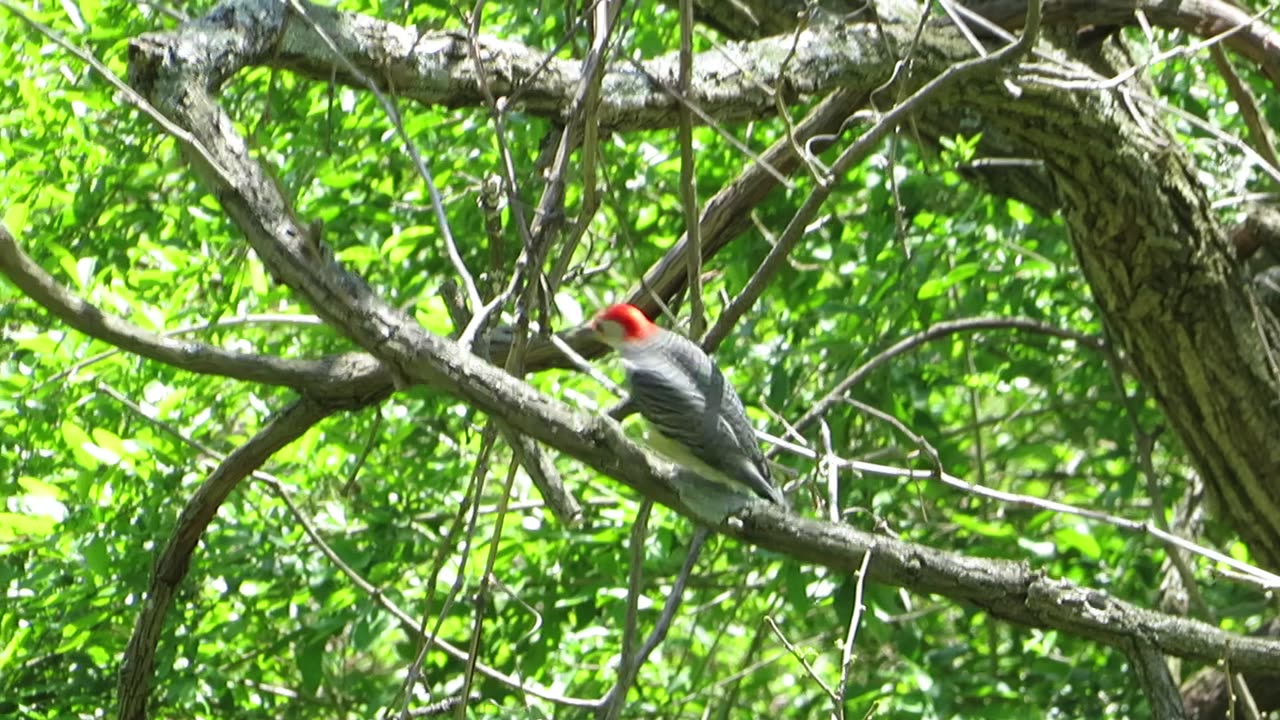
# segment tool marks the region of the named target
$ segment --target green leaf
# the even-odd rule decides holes
[[[454,331],[454,327],[443,298],[437,293],[430,296],[418,304],[415,316],[419,323],[427,330],[436,335],[444,337],[450,336]]]
[[[116,461],[110,464],[117,464],[120,459],[131,455],[120,437],[106,429],[100,427],[92,429],[91,433],[95,446],[105,453],[110,457],[114,457]]]
[[[976,263],[965,263],[955,267],[942,278],[930,280],[924,283],[917,293],[917,300],[924,300],[931,299],[941,296],[949,289],[959,283],[971,278],[980,272],[980,266]]]
[[[1013,200],[1008,200],[1006,203],[1006,209],[1010,217],[1019,223],[1030,224],[1036,219],[1030,207],[1020,202]]]
[[[324,657],[324,640],[318,640],[301,646],[298,651],[297,666],[301,679],[302,690],[308,695],[315,695],[319,689],[324,679],[323,661]]]
[[[20,239],[24,229],[26,227],[30,209],[28,205],[24,203],[14,203],[7,206],[4,211],[3,220],[5,226],[16,239]]]
[[[97,470],[99,460],[88,448],[95,447],[93,441],[87,432],[77,424],[70,420],[66,420],[61,425],[62,437],[80,466],[90,470]]]
[[[90,571],[99,576],[107,576],[111,574],[113,568],[107,548],[106,543],[100,539],[96,539],[82,547],[81,551],[86,565]]]
[[[39,516],[8,512],[0,512],[0,543],[8,543],[20,538],[34,537],[38,538],[50,535],[58,523],[53,517]]]
[[[1053,534],[1057,543],[1064,548],[1075,549],[1087,557],[1096,558],[1102,557],[1102,549],[1090,530],[1089,526],[1084,523],[1076,523],[1060,528]]]

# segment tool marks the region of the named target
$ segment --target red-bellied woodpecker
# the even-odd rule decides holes
[[[637,307],[620,303],[604,310],[593,320],[592,327],[602,340],[619,351],[626,372],[631,399],[650,426],[650,443],[665,456],[701,476],[741,492],[745,491],[781,505],[787,504],[780,490],[773,484],[769,469],[738,395],[706,353],[687,338],[654,325]]]

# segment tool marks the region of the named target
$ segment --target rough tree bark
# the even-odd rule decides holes
[[[1158,402],[1219,504],[1219,518],[1237,531],[1262,566],[1280,570],[1280,411],[1280,321],[1265,307],[1235,261],[1226,234],[1189,157],[1164,129],[1158,106],[1143,99],[1148,89],[1133,81],[1111,88],[1082,74],[1066,83],[1025,66],[1011,76],[1022,92],[1017,98],[998,82],[974,82],[947,102],[930,105],[918,127],[926,142],[957,133],[984,132],[983,154],[1037,159],[1049,176],[1053,203],[1063,212],[1076,253],[1106,322]],[[699,10],[741,38],[790,31],[804,4],[702,1]],[[1154,5],[1148,10],[1176,26],[1219,33],[1244,14],[1233,8],[1208,1]],[[947,28],[931,27],[924,32],[913,68],[918,75],[932,76],[972,52]],[[1048,2],[1044,21],[1088,24],[1132,21],[1133,4]],[[1274,80],[1280,79],[1275,31],[1253,22],[1230,41]],[[1114,74],[1125,69],[1062,41],[1039,49],[1082,68],[1092,66]],[[1019,25],[1026,3],[974,3],[1006,25]],[[1003,178],[991,184],[994,190],[1043,206],[1044,196],[1025,197],[1025,190]],[[858,16],[859,4],[825,3],[823,14]],[[906,16],[910,9],[893,1],[874,5],[881,16]],[[896,47],[909,47],[905,28],[891,23],[887,33]]]
[[[1221,502],[1221,509],[1263,565],[1280,570],[1280,327],[1245,281],[1190,160],[1164,130],[1139,86],[1103,87],[1089,73],[1099,60],[1047,42],[1039,47],[1043,60],[972,78],[917,112],[916,127],[925,141],[982,130],[989,148],[1039,162],[1038,206],[1058,206],[1105,319]],[[340,272],[315,271],[330,265],[256,167],[247,163],[242,139],[212,100],[170,75],[168,37],[140,37],[131,47],[134,85],[196,137],[208,139],[206,156],[186,145],[194,164],[270,268],[312,302],[319,313],[389,367],[398,382],[415,381],[448,391],[530,435],[680,508],[669,481],[612,423],[572,414],[496,369],[480,365],[455,345],[430,335]],[[1201,658],[1219,657],[1225,634],[1193,622],[1181,627],[1098,594],[1042,578],[1006,564],[975,560],[955,563],[933,551],[777,514],[752,512],[729,533],[802,559],[850,571],[856,558],[849,548],[877,546],[871,578],[955,596],[1017,622],[1058,627],[1120,645],[1114,627],[1128,617],[1126,631],[1154,650]],[[975,54],[951,26],[929,23],[916,42],[911,3],[887,0],[875,7],[876,24],[855,8],[831,7],[815,15],[810,28],[741,48],[754,67],[750,84],[814,96],[841,88],[868,96],[896,77],[892,92],[913,90]],[[367,67],[422,102],[483,102],[464,41],[448,34],[404,45],[374,21],[347,24],[347,55],[378,58]],[[288,25],[279,37],[222,36],[225,67],[211,51],[211,88],[240,66],[241,53],[315,77],[355,83],[355,77],[337,72],[309,25],[281,20],[281,8],[244,2],[222,13],[257,13],[261,27]],[[539,87],[521,86],[528,110],[557,118],[576,85],[569,65],[542,62],[542,54],[508,43],[486,42],[482,60],[494,64],[492,82],[516,84],[522,72],[541,76]],[[618,127],[664,125],[674,117],[674,103],[651,84],[652,77],[674,75],[671,57],[650,62],[647,76],[622,65],[609,70],[601,116]],[[700,7],[720,25],[743,37],[787,32],[796,20],[783,3],[705,0]],[[735,95],[705,76],[700,107],[722,120],[759,116],[775,109],[769,93]],[[1236,641],[1252,650],[1252,669],[1270,663],[1270,643]],[[433,74],[396,61],[419,52],[438,64]],[[896,76],[900,54],[913,47],[910,70]],[[1016,183],[992,185],[1018,196]],[[710,55],[701,69],[720,67]]]

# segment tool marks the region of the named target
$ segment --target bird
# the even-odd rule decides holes
[[[745,492],[784,507],[786,497],[774,483],[767,462],[759,446],[739,395],[710,357],[698,345],[683,336],[655,325],[641,310],[631,304],[614,304],[601,311],[593,320],[590,327],[603,342],[617,350],[622,359],[631,400],[649,425],[649,443],[662,455],[702,477],[741,494]]]

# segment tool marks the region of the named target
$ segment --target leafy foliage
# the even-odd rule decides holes
[[[269,479],[241,485],[220,510],[170,613],[156,662],[157,716],[272,718],[371,717],[400,706],[405,673],[419,652],[417,623],[465,649],[483,603],[481,660],[499,671],[582,699],[602,696],[613,683],[625,617],[636,497],[564,458],[556,464],[589,513],[581,528],[563,527],[520,473],[500,539],[493,539],[511,456],[500,441],[485,475],[475,475],[486,421],[454,398],[415,388],[370,411],[335,416],[272,458]],[[184,504],[215,465],[291,401],[290,391],[183,372],[132,356],[62,327],[11,285],[0,284],[0,382],[0,588],[0,714],[34,718],[103,716],[156,559]],[[269,275],[163,134],[94,72],[10,13],[0,23],[0,156],[6,222],[36,260],[86,300],[137,325],[239,350],[301,359],[352,349]],[[912,144],[905,133],[851,174],[770,290],[717,355],[760,425],[778,430],[880,350],[937,322],[976,316],[1018,316],[1093,336],[1104,333],[1059,222],[966,185],[961,172],[979,137],[956,137],[940,151]],[[1192,472],[1174,438],[1162,433],[1153,455],[1164,497],[1152,497],[1138,465],[1133,423],[1152,433],[1162,418],[1131,380],[1119,381],[1107,358],[1075,342],[1014,330],[945,335],[875,371],[850,393],[929,440],[948,472],[982,485],[1142,519],[1167,510]],[[363,92],[260,69],[233,78],[222,97],[302,217],[321,220],[340,261],[437,333],[455,331],[438,294],[452,271],[421,180],[375,99]],[[764,621],[769,616],[816,675],[835,686],[858,581],[717,538],[704,556],[668,639],[642,668],[626,717],[819,717],[830,700]],[[882,717],[1141,717],[1150,713],[1120,654],[1073,636],[1012,626],[949,600],[868,585],[847,687],[849,713]],[[1156,606],[1164,552],[1147,540],[1099,523],[983,500],[937,483],[840,473],[835,489],[851,523],[975,556],[1023,559],[1045,573]],[[574,326],[631,285],[682,233],[675,134],[654,132],[606,137],[601,151],[605,201],[572,265],[580,271],[555,299],[557,328]],[[486,109],[402,107],[405,130],[426,156],[465,262],[496,283],[521,249],[508,207],[502,236],[487,237],[478,191],[503,166]],[[150,6],[108,0],[24,10],[125,75],[128,39],[175,23]],[[705,294],[712,317],[746,282],[811,186],[804,179],[757,207],[755,230],[716,257]],[[928,469],[927,454],[890,424],[846,404],[826,416],[832,451],[843,457]],[[642,631],[654,622],[689,545],[690,523],[659,507],[643,542]],[[1240,130],[1216,100],[1224,91],[1194,63],[1179,57],[1152,68],[1170,99],[1214,126]],[[572,23],[564,7],[540,2],[535,13],[487,3],[484,30],[535,47],[553,48]],[[475,716],[577,717],[574,712],[480,678]],[[515,111],[505,119],[526,205],[540,193],[535,158],[547,121]],[[698,129],[698,187],[704,200],[748,162],[716,130]],[[643,7],[625,27],[627,50],[653,56],[679,44],[674,11]],[[581,373],[549,370],[529,379],[541,391],[587,408],[606,408],[614,398]],[[429,27],[459,27],[452,5],[367,3],[343,8]],[[433,649],[424,656],[422,703],[460,692],[465,664]],[[830,490],[812,461],[784,455],[805,513]],[[1209,585],[1210,605],[1238,610],[1225,622],[1249,629],[1259,609],[1235,586]],[[780,122],[722,128],[758,151],[786,132]],[[306,532],[285,493],[344,564],[378,590],[364,593]],[[1194,127],[1173,123],[1210,168],[1221,149]],[[497,541],[496,585],[490,597],[476,597],[483,561]],[[1243,192],[1231,168],[1220,169],[1224,192]],[[403,628],[386,603],[405,609],[415,626]],[[561,53],[579,58],[585,48],[578,36]]]

